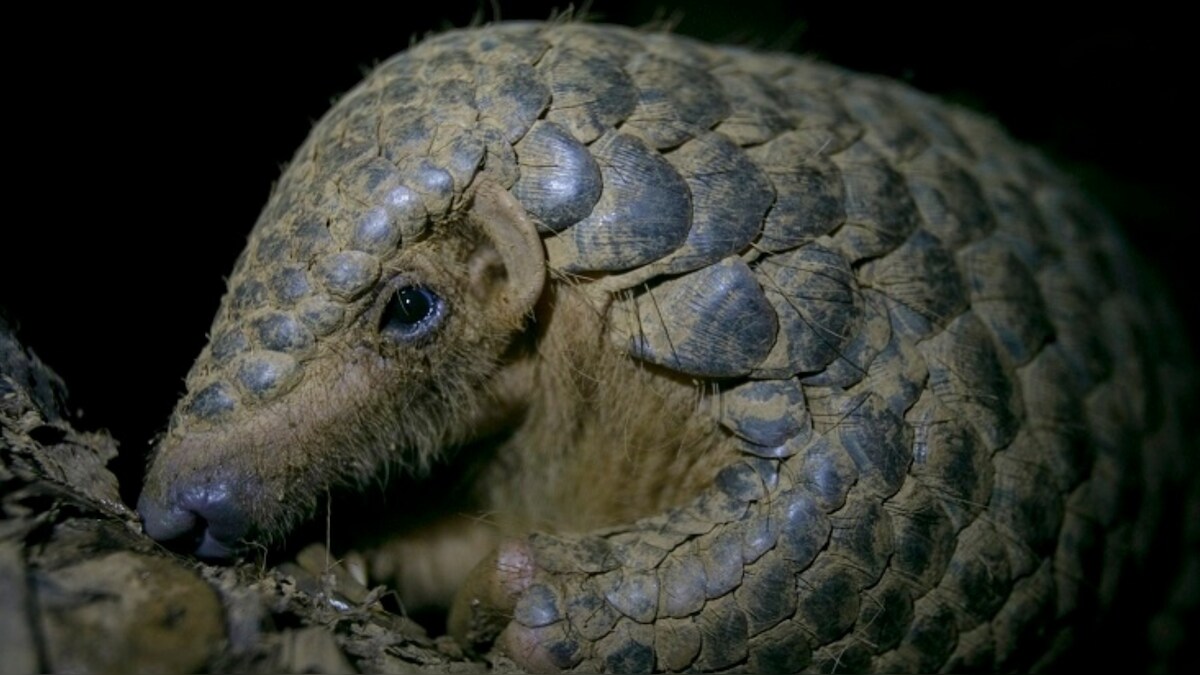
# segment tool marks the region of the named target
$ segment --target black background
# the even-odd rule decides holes
[[[170,15],[141,12],[49,15],[10,25],[7,88],[7,188],[0,232],[0,304],[21,326],[23,339],[65,378],[86,425],[109,428],[123,444],[122,467],[136,472],[152,435],[162,429],[191,361],[202,346],[228,273],[279,171],[333,97],[350,88],[369,66],[406,47],[413,36],[494,16],[490,5],[437,3],[414,10],[394,2],[387,8],[331,3],[320,14],[291,12],[270,17],[178,5]],[[592,16],[628,25],[675,20],[677,32],[712,39],[808,53],[859,70],[883,73],[994,115],[1018,137],[1045,150],[1072,171],[1127,226],[1133,244],[1166,278],[1196,335],[1197,313],[1189,289],[1191,261],[1198,257],[1183,238],[1198,223],[1192,181],[1197,177],[1194,110],[1183,102],[1197,80],[1185,57],[1194,52],[1184,19],[1145,6],[1122,13],[1049,14],[1042,8],[960,3],[956,10],[896,6],[883,10],[853,3],[794,3],[777,0],[679,3],[660,11],[658,2],[594,2]],[[552,2],[504,2],[502,18],[547,18]]]

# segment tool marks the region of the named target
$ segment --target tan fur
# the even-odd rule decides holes
[[[496,516],[520,529],[575,531],[632,521],[686,501],[710,482],[720,468],[730,463],[733,452],[711,418],[696,415],[700,392],[695,386],[652,371],[610,346],[599,307],[581,290],[558,284],[538,321],[546,323],[540,335],[527,419],[500,452],[484,478],[488,504],[497,510]]]
[[[499,408],[524,410],[511,435],[493,453],[474,448],[485,462],[472,485],[476,501],[459,513],[392,542],[376,553],[374,566],[411,602],[446,605],[471,566],[462,564],[464,555],[477,562],[504,536],[520,536],[531,531],[576,532],[629,522],[686,502],[711,483],[717,472],[732,461],[735,452],[727,437],[707,415],[697,414],[700,392],[693,384],[650,369],[611,346],[605,333],[603,300],[589,297],[586,289],[560,283],[550,285],[538,309],[535,349],[509,363],[492,382],[492,393]],[[434,565],[404,562],[422,558],[439,562]]]

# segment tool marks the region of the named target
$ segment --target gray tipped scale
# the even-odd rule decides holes
[[[1052,636],[1070,636],[1078,609],[1095,603],[1094,588],[1120,568],[1134,518],[1105,506],[1142,480],[1142,459],[1175,447],[1174,422],[1171,364],[1183,361],[1162,306],[1139,284],[1113,226],[1048,165],[979,118],[889,82],[786,56],[762,54],[607,26],[511,24],[439,35],[386,62],[327,113],[283,176],[240,259],[205,350],[191,372],[176,428],[214,419],[283,396],[305,377],[305,359],[321,340],[363,316],[392,255],[428,229],[452,221],[482,175],[509,189],[539,225],[551,269],[612,291],[609,343],[634,357],[705,383],[711,413],[744,445],[746,459],[724,470],[714,488],[686,507],[591,538],[531,538],[539,576],[517,605],[514,623],[544,647],[548,664],[586,669],[906,670],[1023,669],[1043,658]]]

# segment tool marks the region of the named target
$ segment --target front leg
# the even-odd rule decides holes
[[[573,669],[614,672],[647,672],[653,670],[718,670],[741,664],[758,671],[790,671],[807,666],[813,656],[803,637],[806,623],[814,627],[829,625],[828,608],[837,604],[836,590],[826,590],[798,599],[799,570],[809,570],[809,577],[829,577],[828,566],[813,561],[830,540],[831,521],[814,496],[780,479],[779,461],[749,457],[720,472],[714,487],[685,507],[623,527],[581,537],[534,535],[505,542],[475,570],[456,598],[450,617],[451,633],[462,642],[480,648],[491,642],[525,668],[540,672]],[[825,587],[853,593],[858,587],[845,583]]]

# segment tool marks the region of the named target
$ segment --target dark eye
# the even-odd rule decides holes
[[[428,335],[440,322],[443,312],[443,304],[441,298],[430,289],[420,286],[403,286],[395,291],[383,311],[380,329],[383,334],[400,341],[410,341]]]

